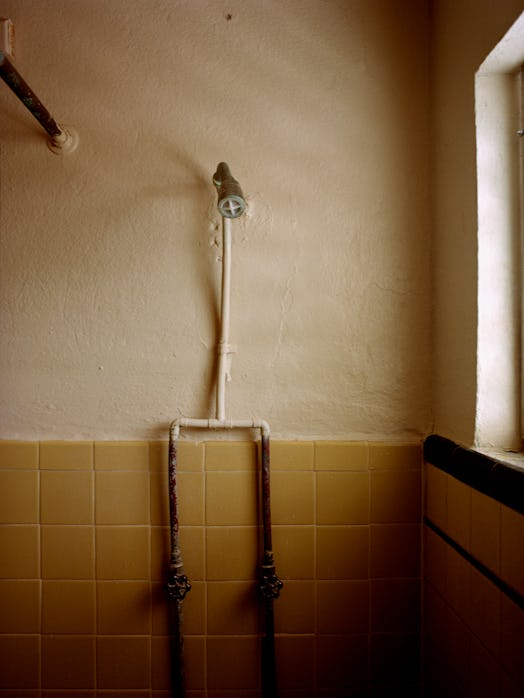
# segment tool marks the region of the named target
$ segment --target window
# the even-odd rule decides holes
[[[522,186],[520,174],[522,145],[517,133],[521,127],[519,123],[519,96],[522,90],[521,67],[524,60],[524,12],[479,68],[475,82],[476,110],[478,224],[478,294],[476,444],[479,448],[494,447],[520,451],[522,440],[522,398],[521,326],[522,293],[521,200]]]

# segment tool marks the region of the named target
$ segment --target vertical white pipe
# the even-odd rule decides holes
[[[219,357],[218,364],[217,386],[216,401],[216,416],[218,420],[225,420],[225,387],[228,371],[228,355],[230,351],[229,339],[230,307],[231,267],[231,219],[222,216],[223,247],[222,252],[222,275],[221,298],[220,336],[218,348]]]

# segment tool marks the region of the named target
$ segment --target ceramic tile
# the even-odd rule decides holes
[[[38,469],[39,465],[39,446],[38,442],[20,441],[0,441],[0,468],[11,469]]]
[[[258,451],[256,442],[244,441],[221,441],[219,442],[207,442],[205,445],[205,466],[206,470],[245,470],[256,471],[258,466]]]
[[[304,442],[300,441],[272,441],[270,447],[270,462],[272,471],[279,470],[313,470],[314,466],[314,443],[308,441]]]
[[[322,634],[361,634],[369,632],[369,584],[367,580],[361,581],[319,581],[317,586],[318,622],[318,632]]]
[[[2,670],[0,674],[0,689],[15,689],[34,688],[39,686],[40,676],[39,677],[40,657],[40,638],[36,635],[0,635],[0,656],[2,660]],[[17,695],[13,692],[13,698]]]
[[[149,471],[149,443],[141,441],[131,441],[127,442],[121,441],[103,441],[94,443],[94,462],[96,470],[116,470]]]
[[[151,691],[148,689],[142,689],[132,690],[128,689],[126,690],[105,690],[97,692],[97,698],[151,698]],[[57,696],[57,698],[66,698],[63,696]],[[167,698],[171,698],[168,693]]]
[[[255,637],[208,637],[207,642],[207,673],[209,689],[252,689],[257,688],[259,679],[259,640]]]
[[[42,688],[49,688],[74,689],[91,688],[95,686],[94,670],[95,666],[94,637],[88,636],[46,635],[42,637]]]
[[[161,527],[153,526],[151,530],[150,545],[151,543],[151,580],[158,581],[165,581],[167,578],[168,566],[170,555],[170,530],[166,527]]]
[[[37,471],[19,470],[0,470],[0,523],[13,524],[29,524],[38,522],[38,475]]]
[[[371,678],[374,683],[388,683],[392,684],[407,683],[417,683],[420,671],[420,656],[419,639],[417,635],[391,633],[393,634],[372,634],[370,649],[371,654],[370,661]]]
[[[274,602],[275,624],[275,630],[277,634],[308,634],[315,632],[316,624],[316,584],[312,581],[304,581],[286,580],[285,584],[278,599]]]
[[[191,470],[200,471],[204,469],[205,448],[205,444],[201,443],[196,443],[192,441],[178,441],[178,464],[179,470]]]
[[[206,639],[199,637],[187,637],[185,641],[185,661],[186,683],[188,694],[188,698],[190,697],[190,692],[205,688],[205,677],[203,669],[206,665]]]
[[[27,634],[40,633],[40,581],[26,581],[17,579],[12,581],[0,581],[0,633]]]
[[[95,584],[91,581],[44,581],[42,585],[42,632],[48,634],[93,634],[95,630]]]
[[[170,513],[169,506],[168,479],[167,473],[161,472],[151,472],[150,477],[150,508],[151,524],[154,526],[168,526]]]
[[[149,508],[149,476],[146,472],[104,471],[96,473],[95,519],[97,524],[125,524],[132,525],[149,524],[150,517]]]
[[[42,471],[41,476],[41,524],[92,524],[94,519],[93,506],[93,473],[88,471]]]
[[[400,470],[421,469],[422,463],[422,449],[420,443],[374,442],[369,442],[369,467],[374,470],[389,469]]]
[[[426,642],[424,649],[424,688],[425,698],[440,698],[445,695],[448,698],[462,698],[469,695],[468,681],[461,676],[456,674],[450,666],[448,659],[445,652],[431,642]]]
[[[259,609],[259,595],[254,581],[244,582],[230,581],[228,582],[210,582],[207,586],[207,631],[209,635],[246,635],[258,633]]]
[[[412,470],[400,471],[390,470],[372,471],[370,475],[370,492],[371,522],[376,523],[419,523],[421,519],[421,472]]]
[[[97,526],[96,531],[96,574],[98,579],[126,579],[130,580],[149,579],[150,569],[149,531],[147,527],[132,526],[126,527],[122,526]]]
[[[180,526],[180,546],[185,567],[187,573],[193,581],[205,579],[205,529],[202,527]]]
[[[151,685],[153,689],[171,689],[171,684],[172,665],[170,641],[170,637],[151,637]],[[153,692],[154,697],[161,695],[164,698],[163,693],[159,693]],[[171,698],[173,692],[169,691],[166,698]],[[187,660],[187,654],[186,647],[184,648],[185,659]]]
[[[471,584],[471,565],[462,556],[449,546],[446,546],[447,559],[445,569],[446,578],[445,595],[446,600],[461,619],[467,622],[470,616]]]
[[[430,582],[439,592],[445,596],[447,592],[447,572],[448,556],[447,545],[439,536],[426,526],[423,527],[424,540],[424,559],[423,568],[424,578]]]
[[[96,638],[96,659],[97,689],[116,689],[149,688],[150,666],[150,638],[142,637],[102,637]]]
[[[40,469],[45,470],[88,470],[93,468],[93,446],[92,442],[85,442],[77,441],[73,442],[61,441],[44,441],[40,443]]]
[[[315,441],[315,470],[336,470],[367,471],[369,464],[369,447],[367,442],[325,441]]]
[[[375,578],[400,577],[419,577],[421,572],[421,527],[417,524],[387,524],[383,525],[371,525],[370,530],[370,577]]]
[[[360,690],[367,685],[368,647],[368,639],[367,635],[331,636],[319,636],[317,645],[318,681],[318,688],[345,689],[351,697],[353,691]]]
[[[230,525],[256,525],[258,521],[257,514],[257,476],[255,471],[231,471],[229,472],[207,472],[206,477],[206,490],[205,497],[206,523],[211,526]]]
[[[495,572],[500,574],[500,529],[501,507],[500,503],[479,492],[471,490],[471,552],[477,559]]]
[[[384,632],[405,634],[418,632],[420,628],[420,580],[389,579],[387,580],[372,580],[370,586],[370,619],[372,632]]]
[[[470,668],[469,685],[470,695],[475,696],[500,696],[501,670],[500,666],[493,656],[477,638],[473,637],[471,642],[470,659]]]
[[[315,476],[313,472],[279,471],[271,473],[271,513],[272,523],[276,525],[312,525],[315,521]]]
[[[522,688],[524,685],[524,663],[522,660],[524,649],[524,609],[519,607],[502,594],[501,601],[501,610],[500,623],[501,627],[500,644],[500,660],[509,677]]]
[[[472,567],[470,578],[470,584],[469,625],[472,631],[493,654],[498,655],[499,647],[501,592],[483,575]]]
[[[204,521],[204,474],[199,472],[186,472],[182,471],[177,474],[177,485],[179,516],[179,521],[184,525],[203,525]],[[151,524],[156,525],[169,525],[170,507],[168,481],[167,473],[152,472],[150,477],[151,499]]]
[[[167,478],[168,462],[168,455],[169,443],[166,439],[165,441],[149,441],[149,467],[151,472],[161,472],[166,473]]]
[[[441,650],[445,651],[447,658],[448,670],[455,678],[457,685],[466,685],[468,676],[471,639],[472,634],[466,623],[462,621],[442,599],[439,595],[433,592],[430,603],[425,603],[424,621],[426,633],[430,633],[433,640]],[[425,597],[429,596],[426,588]]]
[[[317,560],[316,571],[317,579],[356,579],[368,579],[369,547],[369,526],[325,526],[319,528],[317,532]]]
[[[151,591],[149,582],[139,581],[103,581],[97,583],[97,634],[102,635],[146,635],[151,634]]]
[[[204,542],[204,527],[180,527],[180,547],[185,571],[191,582],[204,579],[205,575]],[[151,579],[156,580],[166,580],[170,555],[170,539],[169,528],[152,527],[151,532]]]
[[[82,526],[41,526],[41,540],[42,578],[47,579],[91,579],[94,575],[94,536],[92,527]]]
[[[191,589],[187,594],[182,603],[183,617],[183,629],[184,635],[206,635],[206,583],[191,581]],[[164,584],[154,583],[152,587],[152,634],[159,636],[166,636],[171,634],[170,621],[171,614],[170,607],[172,601],[168,595]]]
[[[178,469],[181,471],[202,471],[204,467],[205,449],[205,444],[188,441],[179,441],[177,449],[178,453]]]
[[[273,550],[275,558],[275,563],[278,576],[282,579],[309,580],[313,579],[315,575],[315,561],[316,557],[315,546],[315,529],[311,526],[274,526],[272,533]]]
[[[206,529],[206,559],[207,579],[217,581],[224,580],[240,580],[255,579],[259,562],[257,558],[257,549],[258,531],[256,527],[221,527]]]
[[[204,443],[199,443],[192,441],[187,441],[179,440],[176,445],[177,453],[177,472],[189,471],[202,472],[204,465]],[[167,473],[168,467],[169,441],[162,441],[150,442],[150,470]]]
[[[425,470],[425,503],[424,512],[432,522],[445,531],[447,527],[447,490],[448,478],[447,474],[431,465],[427,464]]]
[[[471,547],[471,488],[453,477],[448,477],[447,490],[447,523],[446,530],[453,539],[466,550],[470,551]]]
[[[311,636],[302,636],[281,636],[276,638],[275,649],[279,687],[282,691],[294,689],[305,689],[310,688],[314,685],[315,649],[315,639]]]
[[[205,689],[205,672],[204,668],[206,664],[205,653],[205,638],[188,636],[184,641],[184,653],[185,695],[189,698],[200,696],[199,691]],[[170,658],[169,637],[153,637],[152,642],[152,683],[153,689],[166,689],[170,687],[171,657]],[[153,696],[161,695],[154,691]],[[171,691],[166,698],[171,698]],[[200,697],[205,698],[205,694]]]
[[[321,692],[317,692],[314,688],[308,687],[310,688],[294,689],[280,690],[279,694],[281,698],[347,698],[347,694],[339,692],[336,696],[330,693],[330,694],[326,696]]]
[[[204,523],[204,474],[197,472],[180,472],[178,478],[179,514],[180,525],[189,526],[202,526]]]
[[[515,589],[524,595],[524,554],[523,550],[524,532],[524,515],[521,514],[505,506],[501,506],[501,546],[500,550],[501,560],[501,575],[503,579]]]
[[[38,578],[40,574],[39,559],[39,530],[37,526],[23,526],[14,525],[0,527],[0,578],[25,579]]]
[[[188,692],[188,698],[260,698],[260,692],[257,690],[248,690],[244,689],[240,691],[236,690],[221,689],[221,690],[206,691],[206,693],[197,691]],[[281,696],[282,692],[279,692],[279,696]]]
[[[369,698],[390,698],[397,695],[402,696],[402,698],[420,698],[421,694],[421,688],[417,678],[412,678],[410,683],[399,683],[393,682],[380,685],[376,685],[371,688],[371,692]],[[365,694],[362,698],[368,698]]]
[[[317,524],[369,524],[370,503],[369,492],[369,474],[365,472],[318,472],[317,477]]]

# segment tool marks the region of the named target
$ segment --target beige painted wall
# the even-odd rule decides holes
[[[417,0],[328,0],[232,0],[226,4],[208,0],[45,0],[4,0],[1,12],[15,23],[17,63],[22,74],[60,122],[74,126],[81,138],[78,152],[65,158],[49,153],[38,125],[3,84],[0,90],[2,316],[4,329],[1,351],[2,416],[1,438],[157,438],[165,436],[168,421],[178,416],[214,417],[213,385],[219,276],[219,223],[211,177],[219,160],[227,160],[248,197],[249,213],[234,226],[231,340],[238,345],[227,395],[227,416],[267,418],[277,438],[416,438],[430,429],[430,298],[428,80],[428,6]],[[463,250],[456,260],[471,278],[473,181],[449,192],[440,176],[439,200],[442,204],[436,260],[441,282],[453,243]],[[439,136],[453,167],[458,156],[473,173],[471,104],[455,89],[463,86],[465,68],[459,67],[451,95],[457,101],[440,117]],[[462,310],[452,309],[440,282],[439,309],[451,315],[440,335],[474,305],[466,283]],[[455,52],[452,42],[438,73],[437,95]],[[459,324],[462,360],[473,331],[466,322]],[[465,62],[470,68],[482,54],[477,45]],[[458,241],[455,226],[467,225],[467,240]],[[455,110],[465,123],[462,132],[451,119]],[[447,152],[451,125],[457,154]],[[467,221],[455,214],[465,197]],[[436,30],[446,22],[446,2]]]
[[[523,0],[505,0],[495,3],[485,0],[473,3],[450,0],[437,0],[433,3],[432,26],[433,40],[431,80],[432,90],[434,189],[433,209],[434,215],[433,251],[435,326],[434,332],[435,360],[435,393],[434,397],[435,431],[469,445],[474,440],[477,387],[476,383],[477,319],[477,207],[475,117],[475,74],[486,57],[502,38],[524,9]]]

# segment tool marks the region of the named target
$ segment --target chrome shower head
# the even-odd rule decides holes
[[[246,207],[246,202],[242,191],[238,182],[231,174],[229,167],[226,163],[222,162],[218,164],[216,172],[213,177],[213,183],[217,189],[218,199],[218,209],[221,215],[227,218],[236,218],[242,215]]]

